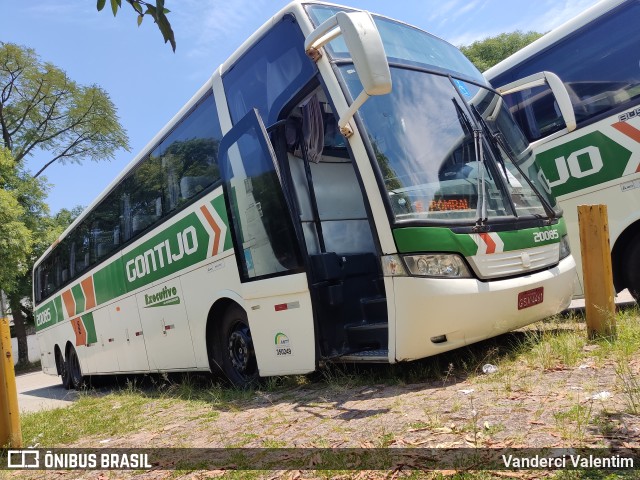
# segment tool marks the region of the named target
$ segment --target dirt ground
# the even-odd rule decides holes
[[[170,409],[151,399],[147,414],[158,422],[131,435],[108,439],[88,437],[76,442],[75,447],[185,447],[200,448],[235,447],[358,448],[405,447],[409,448],[600,447],[640,448],[640,416],[629,413],[630,398],[616,373],[616,361],[596,356],[599,345],[581,346],[582,356],[576,365],[566,366],[561,363],[545,368],[532,368],[524,362],[507,360],[510,352],[498,355],[498,371],[486,374],[478,366],[465,369],[454,367],[455,361],[465,365],[469,350],[453,353],[445,359],[426,360],[404,367],[416,372],[433,370],[435,360],[441,371],[438,379],[362,384],[351,370],[332,373],[335,377],[282,388],[260,389],[246,399],[215,405],[200,404],[197,408]],[[137,479],[166,478],[208,478],[228,475],[225,471],[174,472],[155,469],[133,475]],[[92,479],[123,478],[127,473],[95,472],[48,472],[40,478],[88,478]],[[326,473],[306,471],[274,472],[264,478],[327,478]],[[389,478],[416,473],[396,471],[392,472],[353,472],[343,478]],[[503,337],[471,354],[475,363],[486,351],[512,343],[515,333]],[[538,478],[547,475],[542,472],[496,472],[495,477]],[[629,364],[629,371],[640,376],[640,359],[633,357]],[[368,378],[376,378],[376,371],[367,373]],[[382,377],[388,374],[388,367],[382,367]]]

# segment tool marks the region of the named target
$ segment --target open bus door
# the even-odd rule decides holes
[[[244,299],[250,333],[240,325],[236,336],[231,335],[229,343],[221,348],[229,348],[233,358],[234,338],[240,342],[240,354],[234,363],[242,363],[244,350],[252,341],[260,376],[312,372],[316,366],[316,351],[312,305],[303,259],[295,233],[290,207],[284,194],[281,176],[271,144],[257,110],[253,109],[229,131],[220,143],[219,160],[241,284],[241,295]]]

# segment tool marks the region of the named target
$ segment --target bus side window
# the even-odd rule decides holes
[[[266,125],[274,123],[277,119],[277,115],[286,104],[316,73],[315,65],[306,55],[303,47],[304,39],[300,30],[296,25],[293,16],[287,15],[248,51],[224,74],[222,79],[227,95],[231,117],[234,124],[253,108],[257,108]]]
[[[157,155],[160,157],[166,183],[164,190],[164,202],[166,211],[170,212],[187,202],[220,180],[220,175],[218,165],[218,148],[222,135],[221,128],[218,121],[213,95],[208,95],[187,116],[168,137],[164,139],[157,150]]]

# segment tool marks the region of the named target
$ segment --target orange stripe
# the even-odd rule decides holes
[[[76,313],[76,304],[70,289],[62,292],[62,298],[64,302],[67,313],[69,317],[73,317]]]
[[[640,130],[625,122],[618,122],[612,125],[612,126],[619,131],[627,136],[640,143]]]
[[[71,320],[72,325],[76,339],[75,345],[78,346],[87,344],[87,333],[83,323],[80,317],[78,317]]]
[[[486,244],[487,248],[486,252],[487,254],[491,254],[495,253],[496,249],[496,244],[495,242],[488,233],[479,233],[480,236]]]
[[[214,231],[215,236],[214,239],[214,243],[212,251],[212,255],[216,255],[218,252],[220,237],[221,230],[219,226],[218,226],[210,212],[209,212],[205,206],[201,206],[200,208],[203,214],[210,225]]]
[[[93,282],[93,277],[89,276],[81,282],[81,287],[84,293],[85,299],[85,311],[96,307],[96,301]]]

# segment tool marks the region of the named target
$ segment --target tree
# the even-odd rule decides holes
[[[0,265],[0,288],[6,292],[15,325],[14,329],[18,342],[18,362],[24,362],[28,360],[25,320],[33,317],[29,304],[23,305],[23,299],[31,297],[31,267],[38,255],[42,253],[52,241],[47,221],[48,208],[44,200],[46,195],[46,185],[44,180],[34,178],[15,161],[8,149],[0,146],[0,257],[2,261]]]
[[[504,33],[475,42],[468,46],[461,46],[460,49],[472,62],[480,71],[484,71],[488,69],[542,36],[542,34],[534,31],[525,32],[519,31],[508,33]]]
[[[116,150],[120,148],[129,149],[127,135],[119,123],[115,107],[106,92],[97,85],[82,86],[71,80],[64,71],[47,62],[42,62],[33,50],[16,44],[0,42],[0,127],[3,145],[10,150],[17,164],[21,165],[26,157],[39,150],[50,153],[51,157],[33,177],[38,177],[47,167],[57,161],[79,163],[86,159],[97,161],[113,158]]]
[[[174,52],[176,48],[174,33],[166,16],[170,11],[164,7],[164,0],[156,0],[155,6],[148,2],[140,0],[125,0],[135,11],[138,14],[137,19],[138,26],[140,26],[143,20],[145,15],[150,16],[157,25],[164,39],[165,43],[169,42]],[[122,0],[110,0],[111,7],[114,17],[122,5]],[[97,0],[97,10],[100,11],[105,7],[106,0]]]
[[[22,302],[31,297],[31,270],[34,262],[58,236],[66,225],[60,225],[71,216],[51,217],[45,201],[47,184],[38,176],[55,161],[79,163],[87,159],[98,161],[113,158],[115,150],[122,148],[129,149],[127,135],[119,123],[115,108],[107,93],[96,85],[82,86],[71,80],[64,71],[47,62],[42,62],[32,49],[0,41],[0,145],[11,154],[11,161],[6,160],[7,153],[3,153],[2,190],[2,228],[7,235],[6,250],[13,255],[5,257],[2,251],[3,274],[13,271],[15,276],[1,279],[0,287],[6,291],[14,320],[16,336],[18,340],[18,359],[22,362],[27,360],[25,321],[33,318],[31,305]],[[51,157],[33,177],[25,170],[25,159],[37,151],[49,153]],[[21,243],[11,236],[16,231],[20,232]],[[13,227],[20,229],[8,232]]]
[[[0,147],[0,259],[0,287],[4,290],[11,291],[16,285],[18,277],[25,273],[28,267],[28,261],[33,241],[31,232],[24,222],[25,209],[20,203],[21,188],[18,188],[19,184],[15,169],[15,162],[8,150]]]

